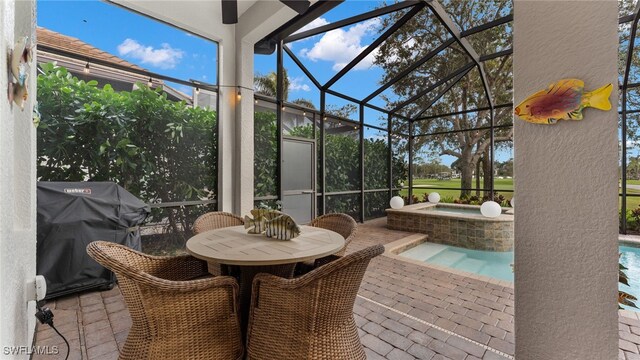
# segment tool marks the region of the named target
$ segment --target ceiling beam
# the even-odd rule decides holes
[[[284,41],[286,43],[297,41],[306,38],[324,33],[333,30],[385,15],[397,11],[417,5],[420,1],[412,1],[403,1],[351,17],[332,23],[307,30],[303,32],[293,34],[287,37]]]
[[[278,43],[314,20],[342,3],[345,0],[320,0],[309,7],[309,8],[304,14],[298,15],[284,24],[256,43],[254,47],[254,53],[268,55],[274,52]]]

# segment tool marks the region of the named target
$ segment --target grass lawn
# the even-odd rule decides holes
[[[426,193],[429,193],[433,191],[437,192],[444,198],[459,198],[461,191],[454,188],[459,188],[461,183],[460,179],[443,180],[429,179],[415,179],[413,193],[420,198]],[[513,192],[501,192],[501,190],[513,190],[513,179],[495,179],[495,191],[499,193],[508,199],[512,198],[514,194]],[[627,209],[634,209],[640,207],[640,197],[628,196],[627,199]],[[640,189],[628,188],[627,191],[628,194],[640,194]],[[627,185],[636,185],[640,186],[640,180],[628,180]],[[408,196],[408,190],[406,189],[399,192],[403,196]],[[452,188],[451,190],[431,189],[432,188]],[[475,178],[473,183],[475,187]],[[483,184],[481,180],[481,187]]]
[[[421,198],[425,193],[429,193],[434,191],[439,193],[442,198],[450,198],[455,199],[460,197],[460,190],[454,188],[460,188],[461,184],[461,179],[440,180],[432,179],[414,179],[413,186],[414,184],[413,194]],[[513,190],[513,179],[494,179],[495,191],[503,195],[505,198],[509,199],[513,196],[513,192],[502,192],[499,190]],[[403,196],[407,196],[409,190],[405,189],[399,193]],[[433,189],[434,188],[452,188],[451,190]],[[483,187],[482,179],[480,186]],[[475,185],[475,179],[474,181],[474,187]]]
[[[640,207],[640,197],[632,196],[628,196],[627,199],[627,209],[630,210]],[[627,187],[627,194],[640,194],[640,189],[632,188]],[[627,185],[635,185],[640,186],[640,180],[629,180],[631,179],[627,180]],[[620,204],[621,202],[621,196],[620,198]]]

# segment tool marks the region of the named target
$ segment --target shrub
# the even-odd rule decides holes
[[[217,126],[217,112],[188,106],[184,101],[178,102],[171,101],[160,89],[151,89],[143,84],[138,84],[137,90],[116,92],[109,84],[100,89],[96,81],[84,81],[72,76],[65,68],[50,64],[43,64],[38,79],[38,92],[37,97],[41,118],[37,128],[38,156],[37,174],[40,181],[114,181],[144,201],[150,203],[215,199],[217,183],[217,145],[215,133]],[[175,232],[189,231],[193,222],[200,212],[183,207],[172,211],[153,209],[152,217],[168,220],[168,230]]]

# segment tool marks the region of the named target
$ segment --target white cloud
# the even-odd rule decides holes
[[[330,31],[323,35],[321,39],[313,45],[312,49],[304,48],[298,54],[315,62],[319,60],[329,61],[334,63],[332,67],[334,71],[339,71],[366,48],[369,45],[362,45],[362,41],[363,37],[376,31],[380,25],[380,20],[376,18],[354,25],[346,30],[338,29]],[[375,58],[376,50],[374,50],[353,68],[356,70],[367,69],[371,67]]]
[[[291,91],[299,91],[299,90],[307,92],[311,90],[310,86],[308,84],[304,83],[304,79],[299,77],[293,78],[289,77],[289,85],[288,89]]]
[[[169,44],[165,43],[161,44],[161,48],[156,49],[151,46],[146,46],[133,39],[127,38],[117,47],[119,55],[129,57],[140,61],[144,64],[148,64],[163,69],[169,69],[174,68],[180,61],[184,55],[183,50],[172,48]]]
[[[329,24],[329,21],[322,17],[318,17],[294,33],[295,34],[299,33],[316,28],[322,26]]]

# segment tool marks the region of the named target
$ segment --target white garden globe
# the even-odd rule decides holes
[[[395,196],[391,198],[390,203],[391,208],[395,209],[399,209],[403,207],[404,205],[404,200],[399,196]]]
[[[500,206],[497,202],[492,201],[488,201],[484,203],[481,206],[480,210],[482,215],[489,218],[494,218],[500,216],[502,212],[502,210]]]
[[[439,193],[435,192],[430,192],[428,196],[428,201],[431,203],[437,203],[440,201],[441,197]]]

